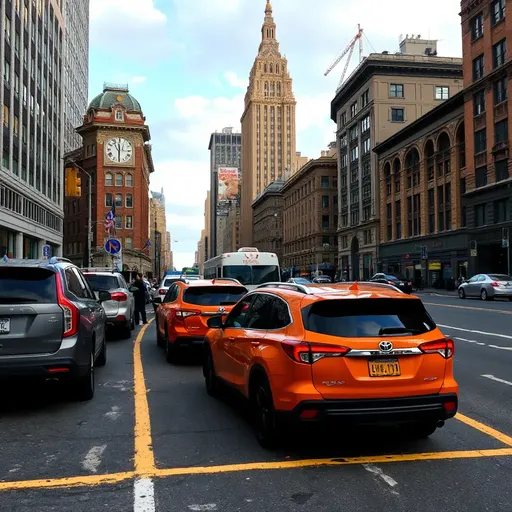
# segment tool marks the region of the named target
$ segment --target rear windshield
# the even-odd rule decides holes
[[[178,281],[183,281],[183,279],[179,278],[168,278],[170,279],[165,279],[163,286],[164,287],[169,287],[173,284]]]
[[[505,281],[509,282],[512,281],[512,279],[510,276],[506,275],[493,274],[488,276],[493,280],[498,281]]]
[[[116,276],[110,276],[89,274],[85,274],[85,276],[90,285],[92,289],[96,291],[101,290],[106,290],[106,291],[119,288],[118,280]]]
[[[206,287],[191,287],[185,290],[183,297],[183,301],[190,304],[205,306],[210,306],[233,305],[248,292],[244,287],[212,286]]]
[[[9,268],[5,267],[0,269],[0,304],[7,304],[38,303],[57,303],[56,279],[55,273],[47,269],[37,268]]]
[[[303,309],[302,314],[304,325],[306,330],[321,334],[343,337],[374,337],[395,335],[422,334],[432,330],[436,327],[434,322],[425,309],[420,299],[357,299],[355,300],[327,300],[315,303]]]

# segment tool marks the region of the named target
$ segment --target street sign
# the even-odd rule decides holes
[[[48,245],[44,245],[42,249],[42,254],[44,258],[49,258],[51,254],[51,247]]]
[[[477,257],[478,252],[477,251],[477,241],[475,240],[471,240],[470,243],[470,256],[473,257]]]
[[[109,254],[114,255],[120,252],[121,248],[121,243],[119,240],[115,239],[108,239],[106,242],[104,247],[106,252]]]
[[[421,259],[422,259],[426,260],[428,256],[427,253],[427,247],[425,246],[421,246]]]

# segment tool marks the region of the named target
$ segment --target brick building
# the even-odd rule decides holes
[[[133,273],[139,271],[152,276],[153,270],[148,247],[144,248],[149,236],[149,177],[154,170],[151,152],[149,128],[146,124],[140,104],[129,93],[128,86],[106,85],[102,93],[93,99],[83,119],[83,125],[76,129],[83,139],[83,147],[65,156],[66,165],[78,164],[79,168],[83,169],[92,177],[92,255],[88,255],[87,238],[89,181],[86,173],[81,170],[82,194],[81,198],[65,198],[64,255],[79,265],[111,266],[111,258],[103,251],[107,236],[104,225],[105,217],[115,203],[116,209],[116,238],[121,241],[123,266],[124,271]]]
[[[469,274],[488,272],[508,272],[508,250],[504,247],[503,239],[512,227],[511,166],[509,157],[511,132],[509,128],[510,118],[508,99],[510,88],[510,77],[512,73],[511,52],[507,47],[512,42],[512,2],[504,0],[482,1],[478,2],[463,0],[461,5],[465,99],[466,150],[467,162],[465,190],[463,199],[467,214],[467,225],[470,247]]]
[[[379,159],[380,203],[380,240],[378,270],[402,275],[417,282],[421,277],[426,286],[444,286],[447,279],[467,276],[468,256],[466,225],[466,216],[461,203],[461,193],[464,189],[466,166],[464,147],[464,93],[460,92],[373,148]]]
[[[294,276],[303,275],[311,275],[318,270],[333,277],[336,271],[337,253],[337,239],[336,234],[338,221],[337,168],[337,162],[335,146],[333,142],[329,151],[323,151],[320,158],[311,160],[296,173],[286,181],[281,190],[283,201],[283,255],[281,266],[286,275]]]
[[[283,203],[281,189],[285,180],[277,180],[267,186],[261,195],[252,203],[253,213],[253,244],[261,252],[271,252],[276,253],[280,262],[282,261],[283,225],[282,219],[283,211]]]

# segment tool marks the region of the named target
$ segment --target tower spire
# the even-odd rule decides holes
[[[272,16],[272,4],[271,6],[270,0],[267,0],[265,11],[266,16]]]
[[[262,31],[262,45],[269,44],[274,45],[277,43],[276,34],[276,25],[272,16],[273,12],[272,7],[270,0],[267,0],[265,11],[265,16],[261,31]]]

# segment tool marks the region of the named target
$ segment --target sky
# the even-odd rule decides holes
[[[249,73],[258,50],[266,0],[90,0],[90,62],[89,95],[91,99],[102,91],[104,82],[125,83],[141,105],[151,132],[155,170],[151,177],[150,190],[159,191],[163,188],[166,199],[167,228],[171,233],[174,264],[178,269],[192,265],[204,220],[204,204],[209,186],[209,134],[229,126],[239,131]],[[334,138],[336,126],[330,119],[330,105],[343,70],[345,59],[325,78],[324,72],[355,35],[359,22],[364,31],[363,46],[364,56],[374,52],[397,51],[401,34],[417,34],[439,40],[438,55],[458,57],[462,55],[459,11],[460,0],[392,0],[393,8],[389,9],[390,2],[379,0],[272,0],[273,13],[282,55],[287,57],[297,105],[297,150],[310,158],[317,158]],[[358,64],[358,52],[354,51],[348,73]]]

